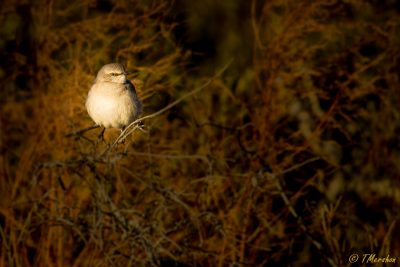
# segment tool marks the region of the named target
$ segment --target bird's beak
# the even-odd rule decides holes
[[[127,71],[123,74],[128,75],[136,73],[133,71]]]

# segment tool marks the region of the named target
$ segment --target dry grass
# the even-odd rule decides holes
[[[310,266],[347,266],[349,255],[354,252],[400,257],[399,239],[400,177],[400,78],[399,11],[388,1],[379,4],[357,0],[344,2],[277,0],[246,2],[238,23],[226,28],[226,35],[218,36],[218,55],[196,65],[197,75],[189,66],[193,57],[185,47],[185,40],[176,40],[175,13],[182,2],[150,1],[102,1],[30,3],[7,1],[1,5],[3,61],[1,65],[0,241],[0,266]],[[145,105],[145,115],[156,114],[145,120],[145,132],[136,130],[122,136],[125,141],[117,144],[119,131],[107,130],[104,142],[97,142],[98,129],[70,137],[65,135],[91,125],[83,104],[94,75],[104,63],[120,61],[129,69],[138,71],[137,79],[145,81],[138,93]],[[219,8],[231,11],[242,6],[232,4],[220,4]],[[188,29],[199,21],[187,19],[184,23]],[[196,4],[196,11],[185,11],[202,14],[202,5]],[[225,71],[223,67],[233,55],[234,61]],[[239,47],[248,51],[232,55]],[[27,29],[27,33],[18,35],[19,29]]]

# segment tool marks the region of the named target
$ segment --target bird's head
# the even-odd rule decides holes
[[[118,63],[111,63],[103,66],[99,71],[96,78],[96,82],[107,82],[122,83],[120,84],[126,83],[127,79],[127,73],[123,65]]]

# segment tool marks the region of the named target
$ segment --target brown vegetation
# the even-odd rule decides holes
[[[121,1],[109,1],[7,1],[1,4],[1,78],[0,229],[0,266],[341,266],[348,265],[351,253],[374,253],[379,257],[400,257],[400,139],[400,7],[394,1],[304,1],[286,0],[264,1],[196,1],[192,5],[184,1]],[[144,131],[136,130],[122,142],[112,147],[120,132],[114,129],[106,130],[105,142],[97,140],[100,129],[66,136],[92,124],[84,106],[85,98],[96,73],[101,66],[110,62],[121,62],[130,70],[137,71],[136,79],[144,81],[137,91],[144,103],[145,115],[156,114],[144,121]],[[185,97],[195,89],[196,94]]]

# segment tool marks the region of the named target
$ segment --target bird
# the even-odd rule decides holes
[[[98,72],[93,84],[90,89],[86,101],[86,108],[89,115],[97,126],[103,127],[103,133],[106,128],[116,128],[122,131],[130,124],[137,119],[142,112],[143,105],[140,99],[138,98],[135,87],[127,77],[128,73],[122,64],[118,63],[111,63],[103,66]]]

